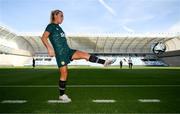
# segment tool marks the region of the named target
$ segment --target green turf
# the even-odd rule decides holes
[[[0,102],[4,100],[13,100],[20,99],[29,101],[23,104],[4,104],[0,103],[0,113],[180,113],[180,67],[137,67],[132,70],[126,68],[121,70],[116,67],[107,68],[85,67],[69,67],[69,74],[68,85],[71,86],[67,88],[67,94],[72,98],[72,102],[68,104],[51,104],[47,103],[47,100],[56,100],[58,97],[58,90],[57,86],[59,77],[58,71],[56,67],[39,67],[36,69],[32,69],[28,67],[24,67],[12,68],[7,67],[5,68],[0,68]],[[125,87],[71,87],[76,85],[126,85]],[[102,103],[100,104],[92,102],[93,99],[113,99],[117,101],[114,103]],[[140,99],[160,99],[160,103],[142,103],[137,100]],[[157,85],[154,87],[135,87],[135,85]],[[42,86],[52,86],[50,87],[26,87],[30,85],[37,86],[37,85]],[[24,87],[12,87],[17,85],[26,86]],[[166,85],[165,87],[158,85]],[[127,85],[132,85],[131,88]]]

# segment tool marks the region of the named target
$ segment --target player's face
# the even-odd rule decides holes
[[[64,18],[63,13],[61,12],[57,15],[55,15],[55,19],[58,24],[61,24],[63,22]]]

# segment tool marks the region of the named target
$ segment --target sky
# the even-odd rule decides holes
[[[180,32],[180,0],[0,0],[0,26],[5,26],[15,31],[20,32],[27,32],[42,33],[49,22],[50,14],[51,10],[59,9],[64,12],[64,21],[62,25],[60,25],[64,30],[65,32],[72,33],[148,33],[171,32]]]

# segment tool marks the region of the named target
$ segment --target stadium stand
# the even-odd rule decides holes
[[[179,55],[177,55],[177,51],[180,50],[180,33],[160,33],[158,34],[67,34],[67,40],[70,47],[76,49],[88,52],[96,55],[102,58],[108,59],[113,58],[117,58],[117,61],[112,65],[119,65],[120,60],[122,60],[124,65],[128,65],[128,61],[129,57],[133,60],[133,65],[152,66],[180,66],[180,63],[176,62],[172,62],[171,59],[179,60]],[[32,58],[34,57],[36,61],[36,65],[56,65],[55,58],[48,57],[46,48],[43,45],[41,41],[40,36],[28,35],[22,35],[11,32],[7,28],[0,26],[0,65],[15,66],[21,66],[32,65]],[[166,53],[156,56],[158,55],[153,54],[152,50],[152,46],[157,42],[161,42],[165,44],[167,48]],[[102,66],[97,64],[91,63],[84,60],[75,60],[68,65],[77,65],[98,66]],[[175,54],[169,54],[173,52]]]
[[[180,66],[180,51],[178,50],[176,51],[170,51],[163,54],[158,57],[162,59],[160,60],[166,61],[166,63],[170,66]]]

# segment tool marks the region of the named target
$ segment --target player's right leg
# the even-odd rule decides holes
[[[72,60],[85,59],[88,61],[95,63],[103,64],[104,66],[108,66],[112,64],[116,61],[116,59],[108,60],[101,59],[94,55],[90,55],[89,53],[85,52],[83,52],[78,50],[73,54],[72,59]]]

